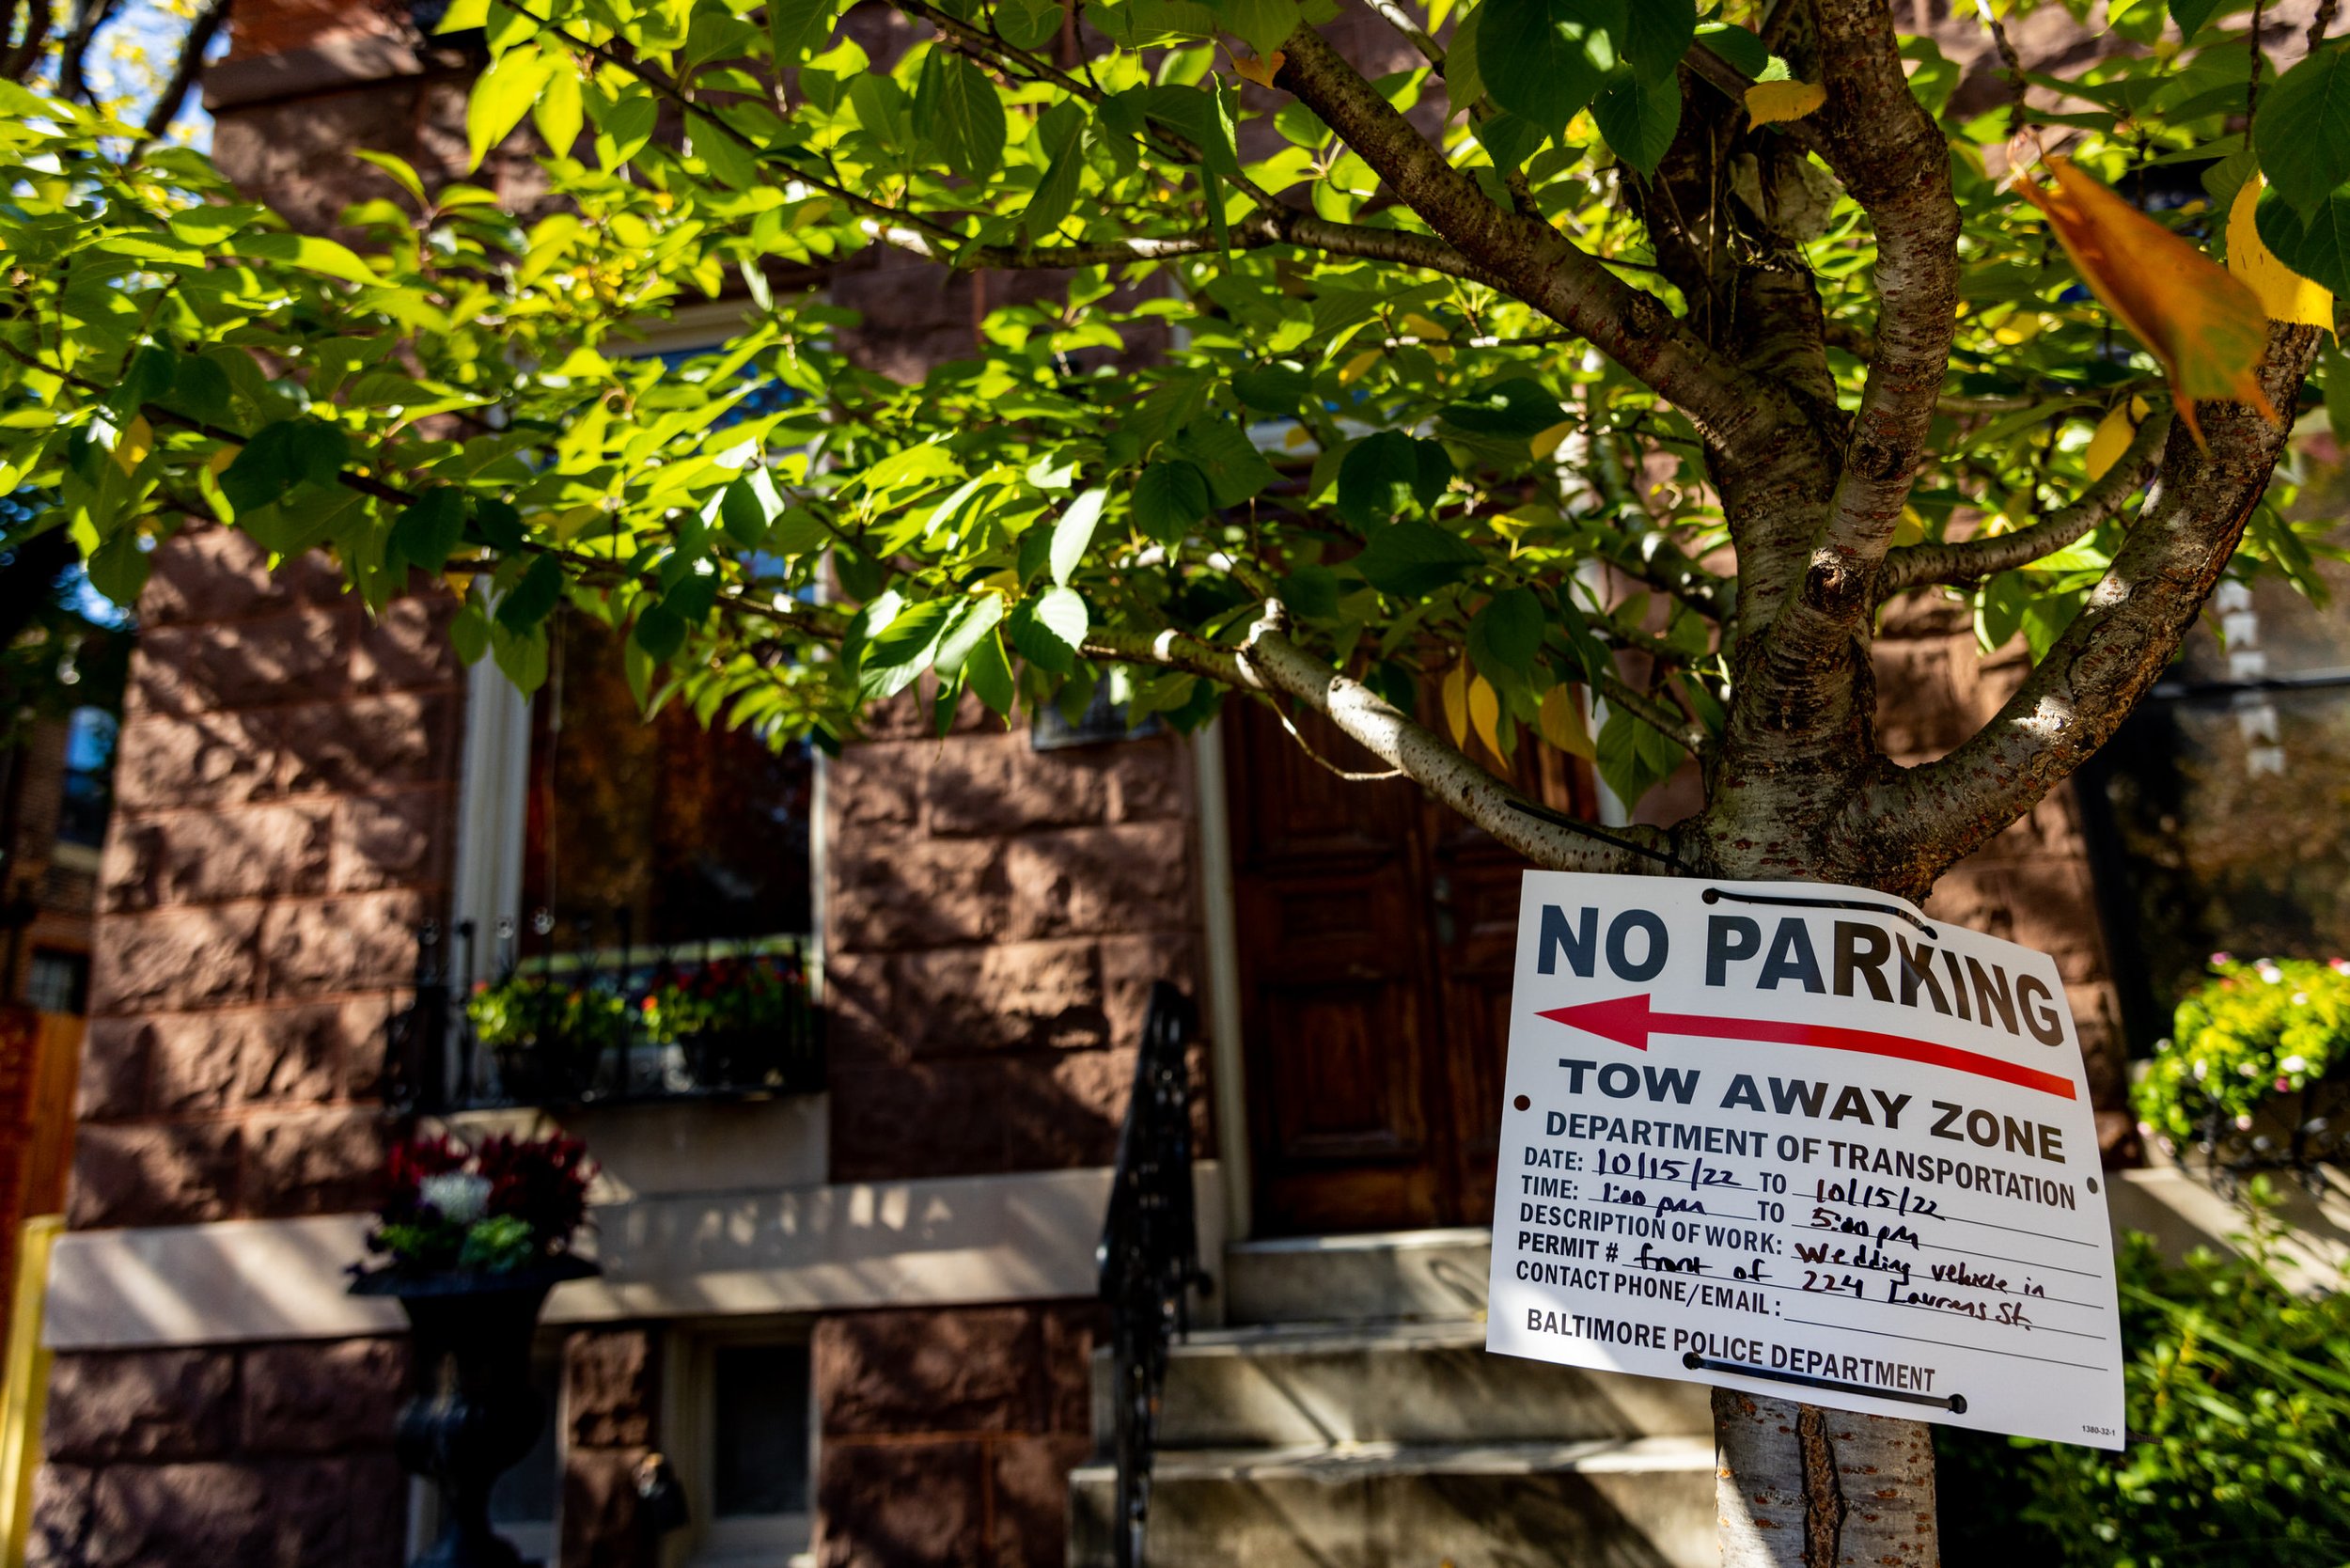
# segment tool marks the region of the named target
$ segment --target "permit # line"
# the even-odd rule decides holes
[[[1944,1408],[1955,1414],[1965,1414],[1968,1404],[1964,1395],[1935,1396],[1907,1390],[1888,1389],[1860,1383],[1778,1370],[1702,1356],[1693,1351],[1684,1355],[1683,1365],[1689,1370],[1712,1370],[1804,1387]]]
[[[1970,1345],[1923,1337],[1859,1327],[1854,1325],[1783,1316],[1781,1321],[1842,1332],[1891,1338],[1974,1354],[1986,1354],[2100,1372],[2108,1370],[2096,1365],[2073,1362],[1992,1347]]]

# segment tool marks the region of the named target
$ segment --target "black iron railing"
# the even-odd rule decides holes
[[[2204,1119],[2198,1140],[2186,1153],[2202,1168],[2215,1191],[2231,1198],[2252,1176],[2275,1173],[2298,1181],[2313,1195],[2322,1195],[2328,1185],[2326,1168],[2350,1167],[2350,1072],[2338,1070],[2295,1092],[2278,1094],[2257,1112],[2249,1128],[2242,1128],[2215,1107]]]
[[[569,948],[556,947],[555,924],[543,916],[533,925],[544,952],[521,958],[514,921],[503,920],[486,946],[471,921],[419,929],[413,1003],[391,1020],[386,1038],[385,1098],[396,1111],[429,1114],[508,1105],[556,1105],[809,1092],[824,1088],[825,1067],[814,944],[799,937],[664,947],[636,944],[623,920],[614,921],[618,941],[599,947],[591,922],[574,924]]]
[[[1190,1092],[1186,1050],[1197,1031],[1195,1006],[1173,984],[1160,980],[1152,988],[1130,1103],[1119,1137],[1113,1191],[1097,1256],[1101,1294],[1112,1316],[1112,1439],[1116,1468],[1114,1528],[1118,1568],[1139,1568],[1143,1561],[1157,1413],[1170,1343],[1188,1331],[1188,1294],[1210,1283],[1198,1265],[1193,1180]]]

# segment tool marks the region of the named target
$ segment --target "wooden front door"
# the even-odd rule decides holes
[[[1228,707],[1228,769],[1258,1231],[1272,1235],[1487,1224],[1491,1215],[1521,860],[1405,781],[1347,782],[1322,766],[1259,704]],[[1571,758],[1522,749],[1519,784],[1561,810],[1589,811],[1589,775]],[[1323,721],[1299,723],[1317,754],[1352,772],[1379,766]]]

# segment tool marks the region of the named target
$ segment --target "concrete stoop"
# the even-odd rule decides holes
[[[1198,1330],[1172,1350],[1162,1403],[1148,1544],[1148,1568],[1697,1568],[1716,1562],[1714,1474],[1710,1415],[1704,1389],[1489,1355],[1482,1347],[1487,1234],[1465,1231],[1244,1244],[1227,1252],[1224,1328]],[[1112,1568],[1115,1471],[1105,1450],[1071,1478],[1071,1568]],[[1095,1432],[1109,1431],[1107,1353],[1095,1359]]]

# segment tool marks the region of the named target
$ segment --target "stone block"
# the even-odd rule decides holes
[[[957,738],[942,745],[923,781],[927,829],[939,837],[1005,836],[1047,828],[1100,823],[1105,817],[1110,792],[1102,770],[1086,751],[1038,753],[1024,733]]]
[[[256,1455],[323,1455],[352,1449],[389,1449],[398,1411],[405,1398],[409,1365],[408,1342],[398,1339],[364,1339],[337,1341],[260,1345],[244,1350],[241,1358],[239,1431],[242,1452]]]
[[[830,948],[839,950],[901,949],[967,944],[996,938],[1005,933],[1011,892],[1005,873],[1006,845],[992,839],[936,841],[916,839],[861,845],[854,840],[838,845],[830,858],[827,912]]]
[[[102,865],[102,908],[110,912],[261,897],[317,893],[325,890],[330,821],[326,808],[317,804],[257,806],[234,810],[186,812],[131,820],[111,834]]]
[[[1045,1416],[1041,1367],[1042,1341],[1037,1310],[1024,1306],[977,1308],[887,1309],[828,1315],[816,1325],[811,1353],[819,1412],[827,1448],[835,1437],[932,1433],[1004,1433],[1043,1430]]]
[[[196,1223],[226,1218],[232,1210],[241,1131],[234,1125],[216,1122],[183,1122],[165,1125],[86,1125],[78,1131],[67,1213],[69,1227],[76,1230]]]
[[[641,1328],[580,1330],[568,1336],[564,1348],[565,1408],[569,1446],[575,1449],[645,1449],[653,1442],[659,1394],[657,1377],[657,1341],[652,1331]]]
[[[427,908],[421,896],[405,890],[272,904],[260,928],[259,940],[266,995],[274,998],[309,998],[388,989],[404,984],[414,977],[417,929]]]
[[[115,782],[118,808],[129,812],[168,808],[236,805],[276,792],[280,765],[276,744],[276,727],[270,715],[256,713],[206,713],[188,717],[135,713],[125,721],[118,743]]]
[[[1047,1426],[1051,1432],[1090,1439],[1092,1425],[1090,1368],[1095,1345],[1105,1341],[1107,1329],[1106,1309],[1094,1301],[1048,1305],[1040,1309],[1042,1356],[1041,1372],[1044,1381],[1043,1397]]]
[[[90,1006],[93,1015],[199,1009],[243,1001],[255,996],[261,916],[258,907],[169,909],[101,917]]]
[[[400,1559],[400,1484],[388,1457],[118,1466],[102,1471],[95,1481],[83,1568],[392,1568]]]
[[[563,1568],[649,1568],[654,1559],[640,1520],[640,1502],[634,1477],[636,1466],[649,1450],[641,1449],[572,1450],[564,1456],[561,1484],[559,1560]]]
[[[291,1105],[370,1097],[379,1090],[386,1032],[394,1006],[389,998],[368,998],[339,1003],[267,1010],[253,1015],[253,1026],[244,1037],[239,1060],[236,1093],[241,1102]]]
[[[95,1018],[89,1022],[80,1065],[75,1116],[84,1122],[121,1119],[139,1114],[145,1108],[149,1035],[146,1020],[137,1018]]]
[[[98,1465],[210,1459],[227,1455],[235,1438],[236,1362],[233,1352],[210,1348],[61,1355],[54,1363],[43,1440],[49,1458],[68,1464]]]
[[[991,1110],[1003,1125],[1004,1168],[1013,1170],[1073,1168],[1109,1165],[1115,1157],[1117,1135],[1131,1092],[1137,1053],[1130,1047],[1044,1056],[1026,1053],[1003,1062],[999,1101]]]
[[[926,775],[939,748],[935,743],[918,742],[885,744],[870,742],[847,745],[829,766],[826,797],[834,835],[859,829],[911,829],[917,821]]]
[[[1089,1456],[1091,1440],[1082,1434],[1056,1434],[1003,1440],[989,1444],[992,1532],[986,1560],[992,1568],[1066,1568],[1070,1473]]]
[[[984,1445],[972,1441],[942,1440],[909,1443],[827,1443],[822,1449],[819,1469],[820,1531],[815,1552],[820,1568],[979,1568],[985,1561],[983,1533],[988,1479]]]
[[[351,674],[353,690],[379,692],[453,684],[461,679],[463,667],[448,639],[447,631],[457,602],[449,593],[420,574],[412,574],[412,591],[387,604],[381,615],[364,624],[354,651]]]
[[[334,828],[331,882],[336,892],[359,892],[439,881],[444,866],[443,839],[456,810],[451,792],[446,788],[430,787],[390,794],[350,797],[338,803]]]
[[[347,605],[298,607],[232,622],[166,625],[145,631],[133,664],[129,702],[138,711],[188,714],[211,709],[258,706],[339,697],[348,690],[351,652],[357,634],[356,603]]]
[[[95,1472],[84,1467],[43,1463],[36,1471],[33,1480],[29,1527],[25,1543],[25,1568],[80,1568],[88,1524]]]
[[[1131,823],[1196,816],[1193,795],[1194,763],[1188,741],[1170,735],[1162,735],[1110,746],[1084,754],[1099,760],[1109,792],[1107,814],[1111,823]]]
[[[299,704],[279,710],[271,717],[275,733],[275,788],[290,792],[323,789],[346,792],[370,792],[402,784],[445,782],[453,777],[460,739],[462,704],[456,693],[429,691],[360,698],[338,703]]]
[[[1005,1169],[1005,1134],[995,1113],[1006,1077],[1001,1059],[983,1058],[961,1061],[916,1060],[901,1065],[832,1068],[829,1078],[829,1149],[834,1182],[875,1181],[997,1172]]]
[[[827,969],[827,1003],[841,1028],[834,1043],[848,1049],[841,1060],[903,1060],[915,1056],[1024,1048],[1082,1048],[1106,1044],[1109,1028],[1093,944],[1083,939],[938,949],[906,954],[846,954]]]
[[[1033,939],[1066,935],[1180,929],[1197,921],[1192,887],[1192,848],[1184,823],[1162,822],[1039,834],[1013,839],[1003,846],[1003,877],[1010,889],[1010,909],[998,935]]]
[[[1123,1046],[1138,1046],[1152,986],[1161,980],[1169,980],[1198,1003],[1204,1025],[1205,1006],[1198,938],[1189,930],[1104,938],[1099,944],[1104,1010],[1110,1026],[1109,1043]]]
[[[237,1100],[241,1063],[258,1024],[253,1012],[157,1014],[135,1022],[149,1063],[147,1108],[159,1114],[180,1115],[221,1110]]]
[[[201,526],[187,529],[159,545],[150,557],[150,574],[139,604],[139,621],[149,628],[192,621],[238,619],[303,604],[331,604],[342,595],[342,574],[329,558],[313,552],[271,571],[266,554],[249,536],[230,528]]]
[[[374,1108],[346,1108],[257,1116],[244,1124],[244,1156],[238,1192],[239,1216],[261,1218],[355,1212],[369,1209],[377,1199],[384,1158],[384,1123]]]

